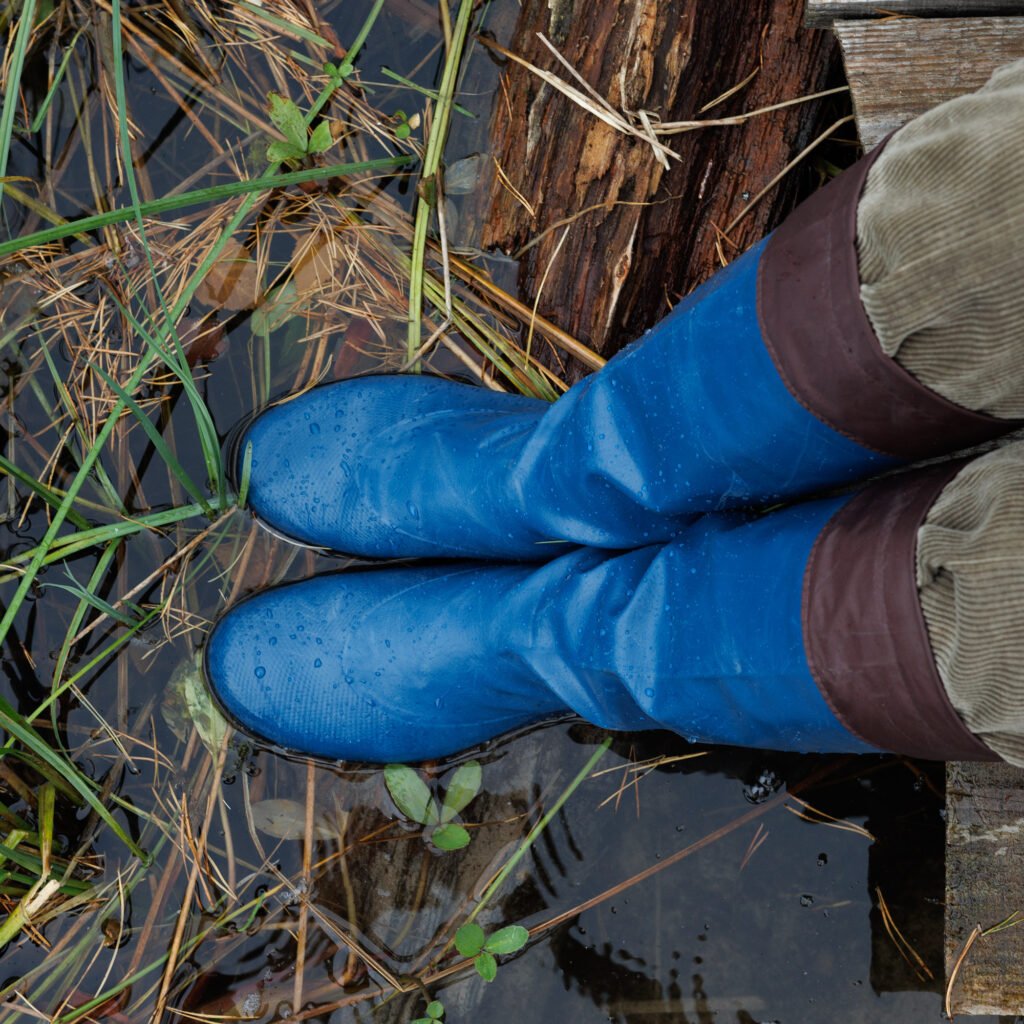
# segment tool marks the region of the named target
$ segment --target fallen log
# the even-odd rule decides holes
[[[777,224],[802,195],[799,174],[787,174],[744,214],[751,201],[838,115],[834,98],[784,107],[735,125],[706,127],[660,138],[678,156],[665,160],[650,141],[617,131],[515,60],[509,60],[492,111],[491,138],[499,172],[483,205],[484,247],[520,255],[519,295],[541,314],[605,356],[612,354],[663,316],[684,295]],[[622,117],[646,132],[645,123],[721,119],[822,91],[829,83],[836,55],[832,34],[803,28],[803,0],[750,0],[739,18],[733,5],[671,0],[593,4],[578,0],[525,0],[509,51],[583,89],[539,36],[543,35],[576,71]],[[570,381],[584,372],[579,364],[563,367]]]

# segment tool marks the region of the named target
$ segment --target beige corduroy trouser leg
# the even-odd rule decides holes
[[[1024,60],[1001,68],[980,91],[944,104],[904,127],[891,139],[870,172],[858,207],[857,236],[862,301],[883,349],[925,385],[963,407],[1005,418],[1024,417],[1024,118]],[[1013,764],[1024,765],[1024,442],[1015,442],[972,461],[946,486],[918,533],[917,568],[921,604],[938,670],[952,703],[968,727],[996,753]]]

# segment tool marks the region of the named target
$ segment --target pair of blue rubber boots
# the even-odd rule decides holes
[[[422,376],[371,377],[323,386],[263,413],[246,431],[241,448],[252,445],[250,503],[259,519],[297,541],[371,558],[421,558],[431,562],[330,574],[260,593],[229,611],[216,625],[205,650],[208,679],[230,719],[278,747],[334,759],[382,762],[447,756],[515,728],[570,711],[608,729],[668,728],[692,740],[800,751],[891,751],[932,758],[989,759],[994,756],[960,721],[938,676],[917,597],[914,561],[916,530],[958,463],[888,475],[855,493],[817,499],[813,496],[997,436],[1016,424],[968,411],[926,388],[881,351],[859,300],[855,208],[871,162],[869,157],[819,192],[770,236],[698,289],[651,332],[552,404]]]

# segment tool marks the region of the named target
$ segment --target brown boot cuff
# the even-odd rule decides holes
[[[960,460],[874,482],[844,505],[827,524],[815,544],[805,572],[803,598],[803,633],[809,667],[824,697],[845,728],[865,741],[884,750],[938,760],[1000,760],[996,755],[969,731],[952,707],[934,661],[917,592],[915,569],[916,534],[935,498],[965,463]]]
[[[761,332],[778,372],[797,401],[833,429],[866,448],[909,461],[964,448],[1003,435],[1018,422],[976,413],[953,403],[921,384],[881,349],[861,301],[856,244],[856,210],[871,165],[884,148],[885,142],[802,204],[770,237],[758,270],[758,312]]]

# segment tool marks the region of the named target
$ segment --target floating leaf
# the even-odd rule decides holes
[[[294,307],[298,300],[297,291],[293,282],[289,281],[270,292],[265,300],[253,313],[250,319],[251,330],[258,336],[267,336],[287,322],[292,315]]]
[[[476,956],[483,948],[486,937],[482,928],[474,923],[469,923],[459,928],[455,936],[455,944],[458,951],[462,956],[467,958]]]
[[[414,770],[404,765],[391,764],[387,766],[384,771],[386,785],[397,807],[406,817],[423,825],[435,825],[439,823],[439,815],[436,803],[433,799],[427,786]]]
[[[270,163],[276,163],[301,160],[305,155],[305,150],[300,149],[289,142],[279,141],[275,141],[268,146],[266,153],[266,160]]]
[[[187,673],[194,670],[194,663],[189,659],[180,663],[174,670],[165,688],[161,705],[162,716],[176,738],[184,743],[187,739],[191,723],[185,696],[185,678]]]
[[[220,752],[226,739],[230,734],[231,728],[214,703],[210,692],[203,677],[198,656],[192,663],[194,670],[187,673],[184,680],[184,693],[186,706],[192,722],[205,746],[215,756]]]
[[[305,806],[297,801],[288,799],[267,799],[251,805],[253,825],[260,831],[280,839],[299,839],[305,835]]]
[[[467,830],[459,824],[445,824],[434,830],[431,836],[432,843],[441,850],[450,851],[461,849],[468,845],[471,837]]]
[[[497,963],[493,955],[486,951],[481,951],[474,960],[474,965],[478,973],[483,980],[490,982],[495,979],[497,972]]]
[[[498,930],[488,937],[484,945],[485,950],[498,955],[504,955],[516,952],[524,947],[530,935],[527,929],[519,925],[511,925]]]
[[[482,771],[479,762],[473,760],[459,767],[454,774],[445,793],[440,814],[440,819],[442,823],[450,821],[470,803],[479,792],[482,780]]]
[[[429,1003],[426,1010],[427,1016],[435,1020],[440,1020],[444,1013],[444,1007],[442,1001],[434,1000]]]
[[[340,288],[338,277],[339,271],[351,262],[351,253],[347,253],[342,238],[332,232],[317,231],[300,235],[296,241],[291,260],[292,277],[290,282],[298,296],[303,296],[318,293],[328,296],[336,295]]]
[[[250,309],[257,304],[260,287],[258,265],[252,260],[250,251],[236,241],[226,246],[217,261],[209,270],[195,292],[197,299],[208,306],[235,311]]]
[[[292,799],[277,798],[263,800],[251,805],[253,825],[261,831],[277,838],[293,840],[304,838],[306,829],[306,809],[304,804]],[[313,838],[326,840],[337,839],[340,829],[323,814],[317,814],[313,823]]]
[[[449,195],[456,195],[467,194],[476,190],[489,157],[482,154],[474,154],[457,161],[447,167],[444,176],[444,191]]]
[[[330,149],[334,142],[329,122],[325,121],[321,121],[314,130],[311,135],[308,143],[306,152],[310,154],[320,154],[325,152]]]
[[[270,102],[269,115],[272,122],[291,144],[299,149],[300,154],[305,154],[307,146],[307,130],[304,118],[302,113],[293,101],[277,93],[271,93],[269,97]]]

